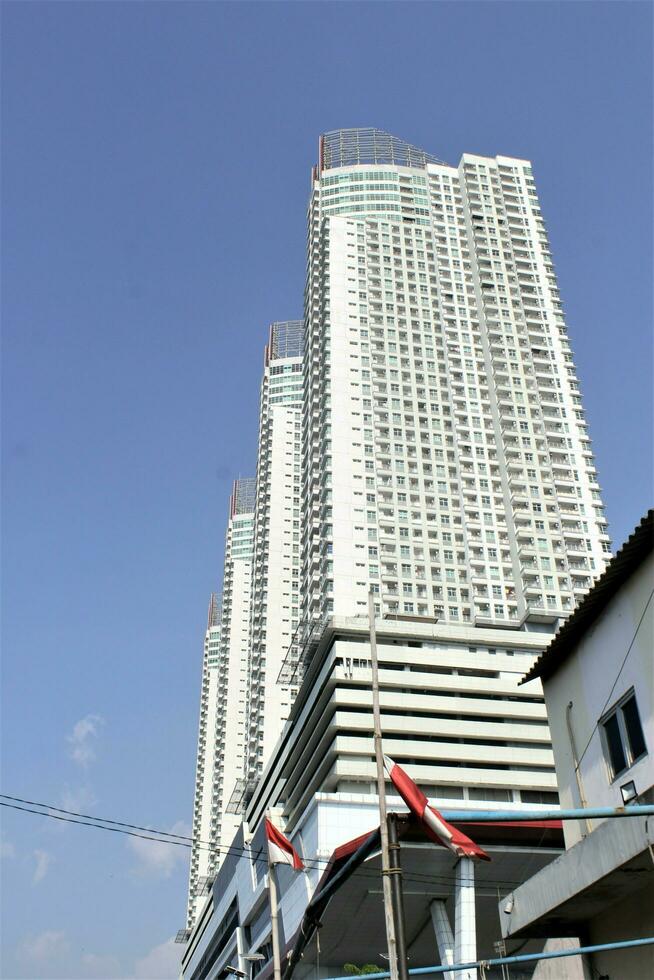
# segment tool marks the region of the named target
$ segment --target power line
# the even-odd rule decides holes
[[[0,793],[0,805],[58,820],[124,834],[156,842],[174,844],[191,848],[195,845],[200,848],[216,852],[233,853],[240,857],[247,855],[254,863],[266,863],[265,857],[259,856],[250,847],[222,846],[186,835],[163,831],[102,817],[71,811],[45,803],[33,801]],[[450,882],[456,880],[454,875],[413,872],[406,876],[406,880],[432,882],[437,881]],[[317,869],[328,864],[331,859],[314,858],[302,858],[305,866]],[[517,880],[496,879],[497,883],[510,885],[521,883]],[[19,806],[9,803],[2,803],[3,799],[25,804],[27,806]],[[55,809],[58,813],[42,812]],[[40,807],[41,810],[30,809],[26,807]],[[371,872],[370,876],[377,878],[376,872]],[[142,830],[146,833],[135,833]]]
[[[150,833],[165,837],[177,838],[194,843],[209,843],[187,835],[163,831],[108,818],[100,817],[66,809],[49,804],[25,799],[0,793],[0,798],[31,806],[35,806],[91,821],[98,821],[104,824],[110,824]]]
[[[253,863],[267,863],[267,857],[252,851],[251,847],[219,846],[185,835],[155,830],[141,826],[66,810],[46,804],[15,797],[0,793],[0,805],[19,811],[92,828],[121,834],[150,841],[186,847],[190,849],[195,845],[201,849],[217,852],[234,853],[240,858],[247,855]],[[413,872],[404,874],[404,880],[418,884],[450,885],[456,880],[455,876],[444,873],[432,874]],[[331,860],[314,857],[302,859],[306,867],[318,870],[324,870]],[[493,884],[510,887],[522,883],[522,879],[493,879]],[[378,872],[360,869],[358,873],[362,877],[367,877],[379,881]],[[57,809],[58,813],[44,811]],[[41,811],[29,807],[42,807]],[[11,803],[4,800],[18,801]]]
[[[161,843],[174,844],[190,848],[194,845],[181,840],[163,840],[156,836],[149,836],[126,829],[122,827],[106,826],[102,824],[78,819],[70,816],[66,816],[45,812],[6,802],[0,801],[0,806],[6,807],[16,810],[57,820],[122,834]]]
[[[234,853],[240,857],[247,853],[255,861],[261,861],[265,859],[257,857],[247,847],[220,846],[186,835],[163,831],[102,817],[69,811],[43,803],[10,796],[6,794],[0,794],[0,806],[61,821],[127,835],[156,842],[186,847],[190,849],[194,846],[215,852]],[[45,812],[56,809],[57,813]],[[12,800],[17,802],[11,803],[3,800]],[[41,806],[41,810],[31,808]],[[27,804],[27,806],[18,805],[18,803]]]

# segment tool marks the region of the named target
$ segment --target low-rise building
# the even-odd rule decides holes
[[[654,510],[650,510],[574,613],[527,674],[525,681],[542,680],[549,720],[561,803],[564,808],[620,807],[627,804],[654,802]],[[502,917],[504,934],[508,939],[577,935],[583,944],[601,944],[648,937],[654,935],[654,820],[642,817],[565,821],[566,852],[503,900],[499,907],[512,910]],[[654,975],[654,947],[594,953],[592,965],[597,975],[623,980],[637,980]]]

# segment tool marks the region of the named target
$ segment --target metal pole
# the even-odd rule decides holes
[[[570,701],[566,708],[566,721],[573,760],[575,777],[578,789],[581,806],[585,809],[587,808],[587,801],[585,796],[582,778],[580,770],[580,763],[577,754],[574,734],[572,726],[571,715],[574,701]],[[591,833],[593,829],[591,821],[587,818],[585,821],[587,832]]]
[[[487,968],[504,964],[535,962],[542,960],[584,955],[611,950],[635,948],[654,944],[654,936],[641,939],[622,941],[563,950],[531,954],[522,954],[467,963],[457,963],[445,966],[431,966],[420,968],[411,968],[408,976],[441,975],[450,971],[456,972],[467,968]],[[367,980],[388,980],[389,972],[381,972],[367,975]],[[328,978],[328,980],[352,980],[347,976]]]
[[[596,818],[621,818],[654,816],[654,805],[646,804],[639,804],[622,807],[598,807],[583,809],[577,808],[571,809],[531,810],[526,811],[516,810],[467,810],[445,808],[440,810],[441,816],[450,822],[476,823],[481,822],[533,822],[575,820],[583,820],[589,817]]]
[[[369,592],[369,626],[372,681],[373,727],[377,775],[377,786],[379,801],[382,868],[382,879],[385,917],[390,973],[391,980],[399,980],[391,882],[387,817],[385,790],[385,779],[383,755],[379,695],[379,683],[375,623],[374,592]]]
[[[394,905],[397,952],[397,960],[399,980],[408,980],[408,968],[402,879],[401,856],[397,825],[398,817],[396,813],[389,813],[387,817],[388,825],[389,851],[391,878]]]
[[[274,980],[281,980],[281,952],[279,931],[278,898],[277,885],[275,875],[275,866],[269,863],[269,893],[271,926],[273,957],[273,970]]]

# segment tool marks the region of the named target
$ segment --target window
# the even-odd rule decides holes
[[[600,721],[604,750],[612,781],[646,754],[647,750],[634,691],[630,690]]]

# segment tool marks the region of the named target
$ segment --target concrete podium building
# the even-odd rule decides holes
[[[270,808],[310,865],[308,874],[281,883],[283,930],[290,948],[297,939],[307,902],[325,873],[343,859],[340,847],[378,824],[371,709],[368,593],[375,593],[384,747],[439,808],[548,808],[559,800],[541,685],[519,683],[604,567],[610,548],[589,436],[530,163],[520,159],[464,155],[457,168],[380,130],[344,130],[322,136],[308,209],[308,252],[302,362],[300,539],[296,629],[285,652],[269,646],[265,656],[282,665],[276,681],[290,695],[288,716],[274,745],[268,744],[240,798],[243,821],[229,859],[219,871],[188,942],[182,970],[185,978],[220,977],[227,965],[268,976],[270,925],[260,842],[262,816]],[[489,956],[502,935],[496,909],[497,891],[551,861],[564,847],[561,827],[544,826],[536,836],[526,830],[480,842],[494,850],[492,868],[477,889],[479,954]],[[433,901],[451,918],[454,874],[438,850],[407,838],[402,854],[424,885],[409,896],[422,925],[411,941],[411,965],[433,964],[439,956]],[[351,956],[382,963],[381,889],[373,854],[352,879],[350,896],[369,925],[352,938]],[[296,970],[325,976],[341,974],[345,947],[308,948]]]

